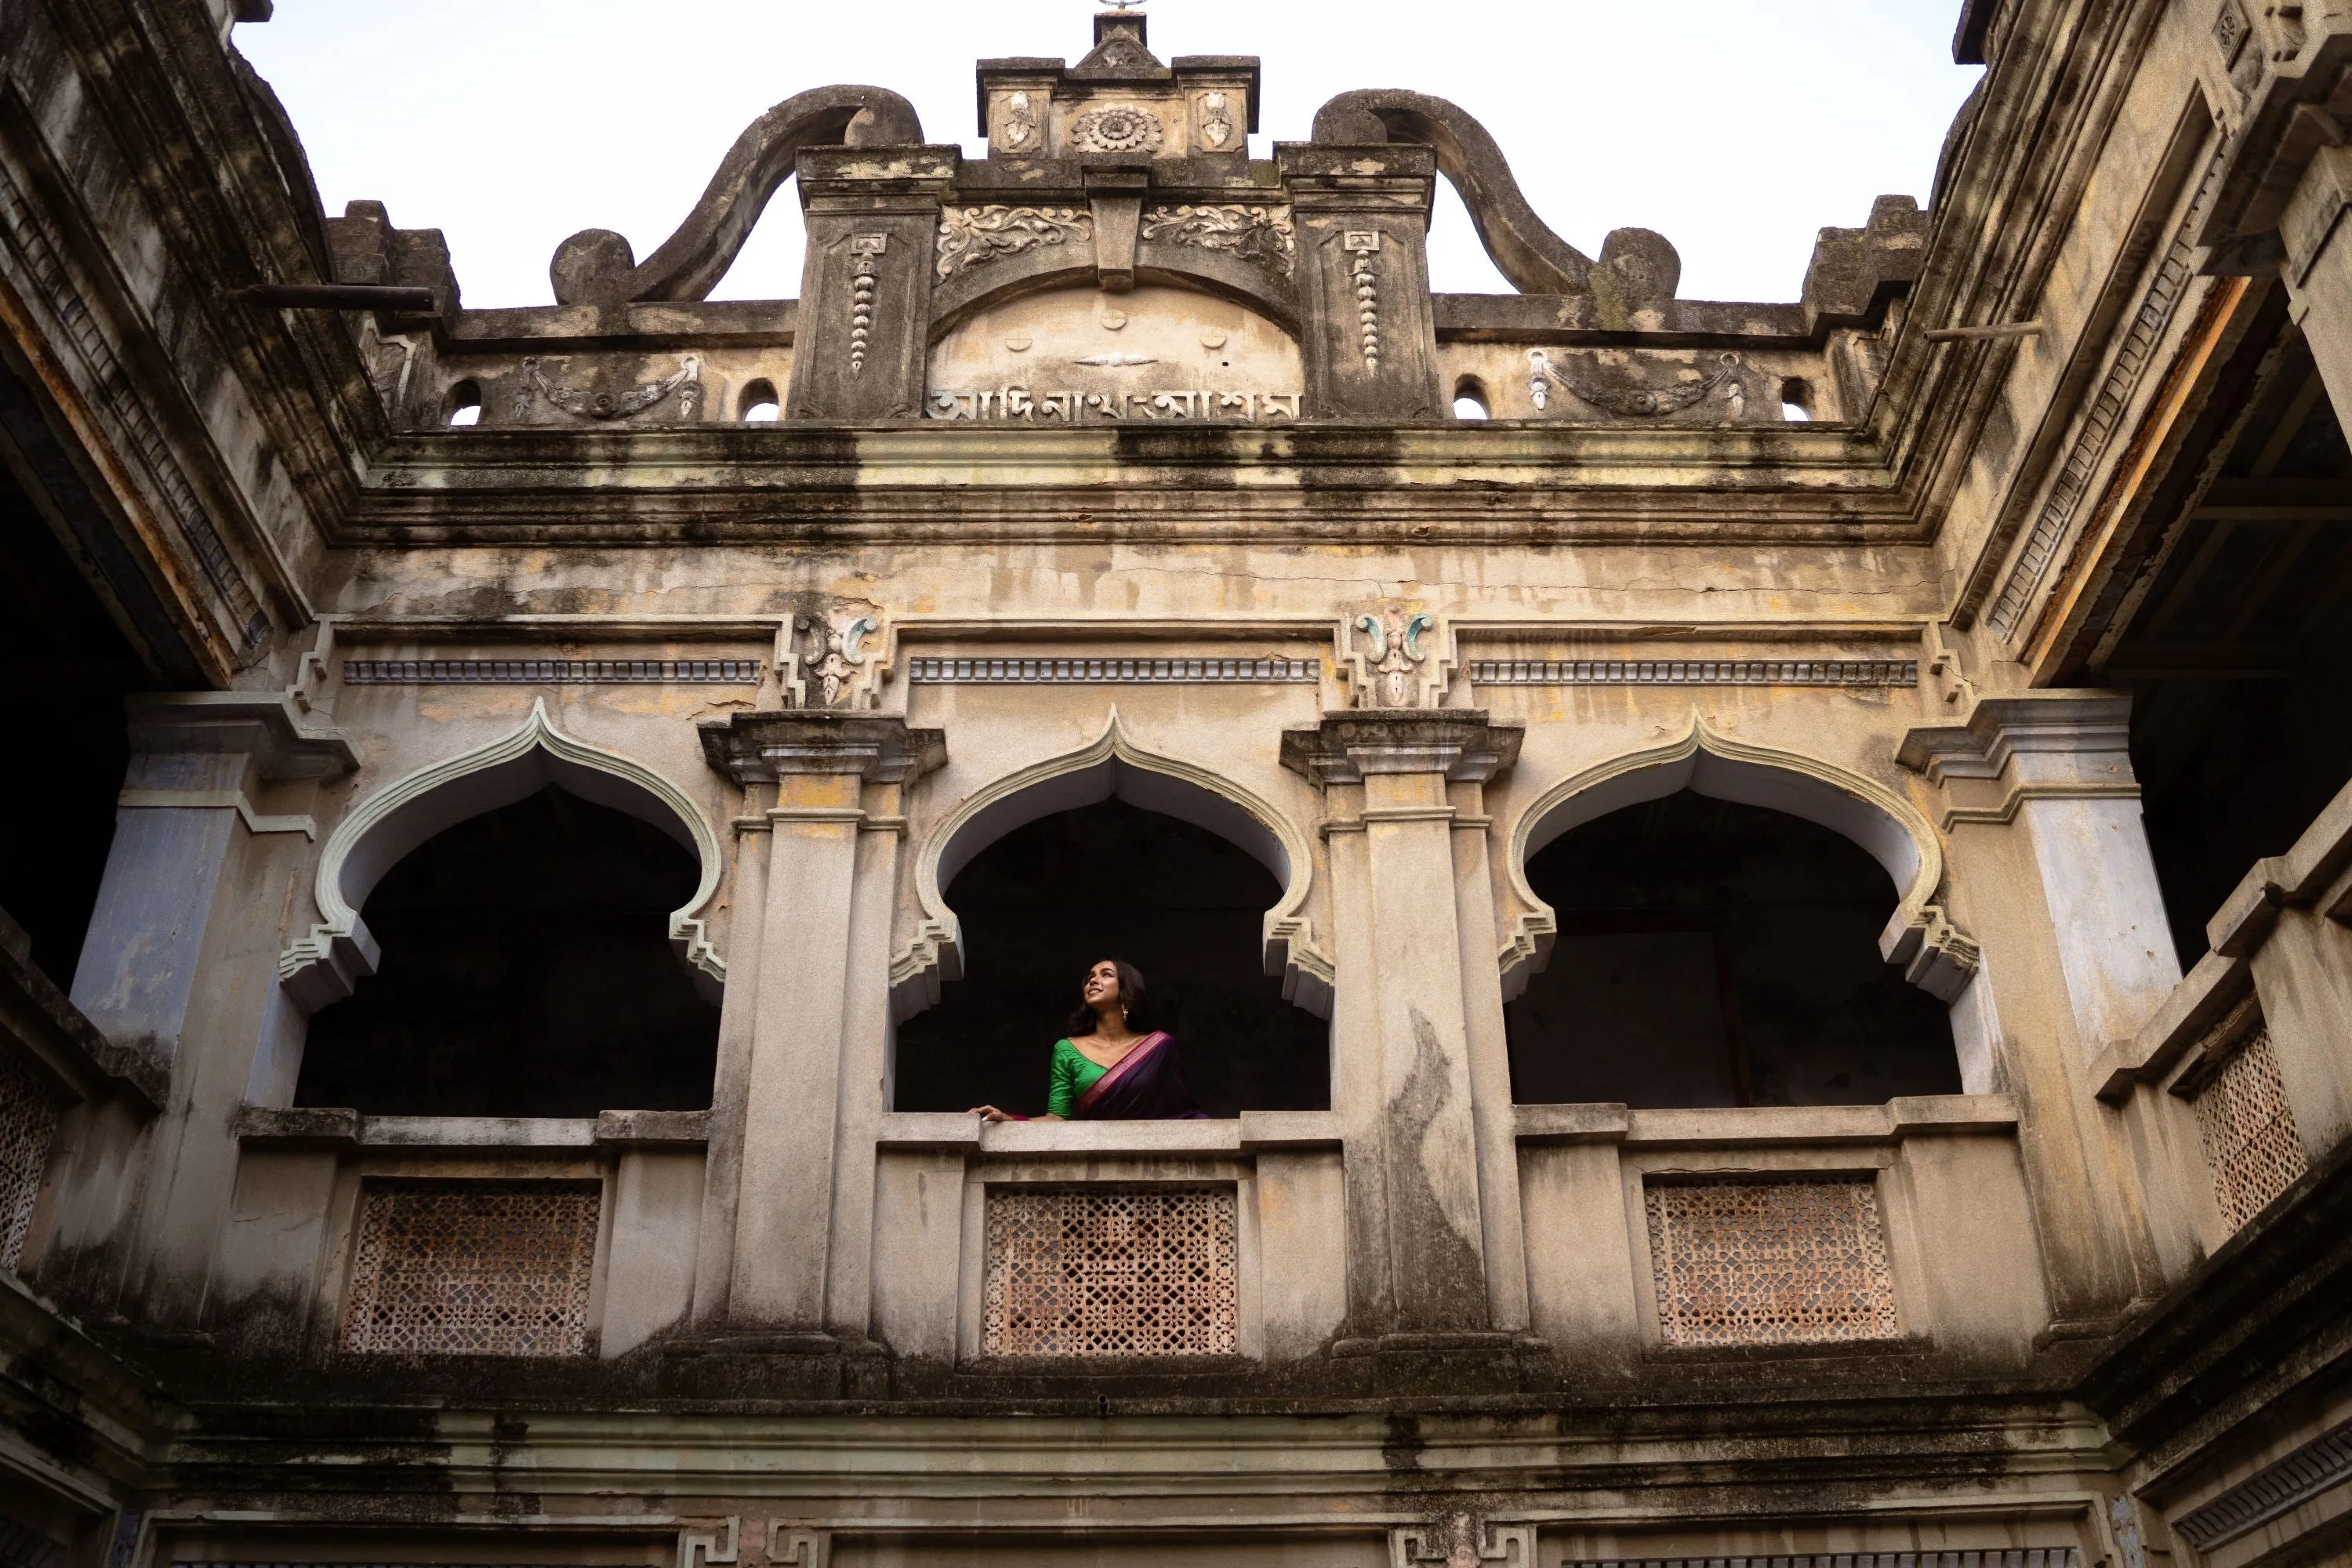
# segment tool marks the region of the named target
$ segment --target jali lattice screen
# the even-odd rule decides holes
[[[1662,1337],[1667,1345],[1758,1344],[1883,1340],[1898,1336],[1899,1324],[1874,1184],[1868,1176],[1822,1180],[1656,1183],[1645,1185],[1647,1226]]]
[[[2222,1216],[2234,1232],[2306,1172],[2307,1163],[2266,1028],[2258,1022],[2193,1098],[2203,1152]]]
[[[596,1187],[553,1182],[370,1183],[363,1190],[352,1288],[343,1320],[342,1348],[362,1353],[558,1356],[583,1354],[601,1203]]]
[[[992,1356],[1153,1356],[1232,1354],[1237,1347],[1236,1192],[1225,1188],[992,1189],[986,1202],[987,1252],[983,1351]]]
[[[0,1268],[17,1268],[58,1122],[58,1109],[54,1099],[21,1068],[0,1058]]]

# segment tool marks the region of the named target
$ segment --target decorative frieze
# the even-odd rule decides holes
[[[1627,1560],[1564,1560],[1559,1568],[2080,1568],[2080,1554],[2074,1547],[1990,1550],[1867,1552],[1763,1557],[1727,1557]]]
[[[986,1201],[987,1268],[982,1350],[987,1355],[1036,1357],[1139,1357],[1232,1355],[1238,1351],[1238,1252],[1235,1190],[1223,1186],[1200,1188],[991,1189]]]
[[[939,391],[929,395],[925,415],[931,419],[1050,424],[1207,421],[1246,424],[1289,423],[1298,420],[1303,394],[1206,390],[1149,391],[1133,393],[1034,392],[1024,384],[1008,384],[1001,388],[978,391]]]
[[[1890,1341],[1901,1332],[1874,1179],[1865,1175],[1823,1179],[1649,1182],[1643,1186],[1649,1247],[1661,1339],[1669,1347]]]
[[[2308,1163],[2267,1030],[2257,1005],[2250,998],[2218,1024],[2201,1050],[2209,1058],[2219,1058],[2219,1066],[2200,1075],[2190,1098],[2199,1125],[2200,1143],[2222,1218],[2234,1233],[2305,1173]]]
[[[17,1064],[0,1058],[0,1268],[17,1268],[59,1121],[59,1109],[55,1098]]]
[[[573,1356],[587,1350],[587,1313],[599,1224],[600,1191],[596,1186],[552,1182],[449,1181],[371,1184],[362,1189],[356,1249],[340,1344],[346,1352],[396,1355]]]
[[[1078,208],[985,205],[944,208],[936,242],[935,273],[942,281],[965,269],[1035,248],[1092,239],[1092,214]]]
[[[2204,169],[2200,184],[2156,266],[2117,350],[2067,446],[2064,458],[1987,618],[2003,637],[2015,635],[2027,606],[2074,522],[2140,385],[2197,270],[2198,248],[2194,239],[2219,185],[2229,147],[2226,139]]]
[[[1230,204],[1223,205],[1154,206],[1146,213],[1140,235],[1146,240],[1191,246],[1231,254],[1279,276],[1288,276],[1293,269],[1296,253],[1295,226],[1289,209],[1276,206]]]
[[[1480,659],[1468,663],[1474,684],[1508,686],[1785,686],[1871,688],[1908,688],[1918,684],[1918,661],[1911,659]]]
[[[765,668],[760,659],[591,659],[518,658],[514,659],[346,659],[341,668],[345,685],[757,684]]]
[[[908,660],[908,679],[911,684],[937,685],[1261,684],[1316,684],[1321,678],[1320,663],[1311,658],[1181,657],[1161,658],[920,657]]]
[[[2200,1552],[2210,1552],[2249,1533],[2352,1477],[2352,1425],[2345,1425],[2322,1435],[2175,1521],[2172,1530]]]

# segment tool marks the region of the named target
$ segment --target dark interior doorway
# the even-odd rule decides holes
[[[108,858],[129,759],[124,696],[160,684],[26,492],[0,464],[0,687],[7,695],[20,763],[0,771],[0,810],[12,824],[38,824],[37,829],[16,832],[0,856],[0,908],[29,934],[32,962],[60,989],[70,989]]]
[[[551,786],[522,801],[464,821],[427,840],[383,876],[362,912],[383,949],[379,971],[311,1019],[296,1098],[298,1105],[351,1107],[374,1114],[583,1117],[606,1110],[698,1110],[711,1105],[719,1014],[677,960],[667,935],[667,916],[689,899],[699,879],[694,856],[654,826]]]
[[[962,925],[965,978],[947,984],[940,1003],[898,1027],[894,1104],[900,1110],[962,1110],[984,1102],[1031,1114],[1045,1110],[1048,1061],[1091,963],[1108,956],[1130,960],[1147,979],[1151,1014],[1140,1025],[1176,1035],[1192,1089],[1207,1113],[1328,1108],[1329,1073],[1327,1025],[1282,998],[1279,980],[1263,974],[1262,921],[1283,891],[1271,873],[1242,849],[1204,828],[1115,799],[1051,816],[1014,830],[976,856],[945,891]]]
[[[1546,967],[1506,1011],[1514,1097],[1520,1103],[1622,1102],[1636,1108],[1880,1103],[1892,1096],[1960,1092],[1957,1057],[1944,1005],[1909,984],[1879,956],[1876,939],[1897,902],[1885,870],[1863,849],[1832,830],[1792,816],[1683,792],[1602,816],[1560,836],[1528,863],[1530,888],[1557,911],[1559,932]]]

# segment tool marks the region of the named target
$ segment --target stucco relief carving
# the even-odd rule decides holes
[[[1548,407],[1548,387],[1557,387],[1591,406],[1623,418],[1654,418],[1683,412],[1715,395],[1728,403],[1730,417],[1737,420],[1744,411],[1746,393],[1736,355],[1724,353],[1714,366],[1695,379],[1679,381],[1664,387],[1612,387],[1573,381],[1567,377],[1542,350],[1529,350],[1530,394],[1538,410]]]
[[[1420,706],[1423,693],[1418,668],[1429,656],[1420,638],[1434,626],[1434,618],[1427,613],[1406,614],[1393,609],[1359,616],[1353,625],[1367,639],[1367,667],[1372,678],[1367,689],[1360,691],[1360,703],[1397,710]]]
[[[887,235],[877,233],[852,236],[848,244],[852,259],[852,327],[848,366],[854,374],[862,371],[871,333],[880,257],[887,251]]]
[[[1349,274],[1358,305],[1360,351],[1367,371],[1378,372],[1381,342],[1379,314],[1379,268],[1377,258],[1382,237],[1379,230],[1346,232],[1342,239],[1346,249],[1354,256]]]
[[[1481,1563],[1497,1563],[1508,1568],[1536,1568],[1536,1529],[1531,1524],[1494,1521],[1463,1510],[1442,1513],[1425,1524],[1392,1528],[1390,1538],[1390,1568],[1416,1568],[1441,1563],[1446,1568],[1480,1568]]]
[[[1001,151],[1013,153],[1035,153],[1043,151],[1041,130],[1034,100],[1029,92],[1017,91],[1008,95],[1002,102],[997,127],[996,144]]]
[[[1164,142],[1164,129],[1157,116],[1145,108],[1129,105],[1112,105],[1086,111],[1072,123],[1071,141],[1075,151],[1088,153],[1110,153],[1138,152],[1158,153]]]
[[[1203,151],[1222,153],[1233,150],[1240,142],[1236,126],[1233,117],[1229,94],[1219,89],[1202,94],[1199,100],[1199,141]]]
[[[516,418],[526,417],[540,401],[575,417],[604,421],[629,418],[648,409],[676,393],[681,419],[691,422],[698,412],[702,387],[700,378],[702,363],[698,355],[688,354],[677,371],[660,380],[621,391],[568,385],[550,379],[540,357],[526,357],[509,405]]]
[[[1295,229],[1291,215],[1286,208],[1226,203],[1223,205],[1154,206],[1147,212],[1140,234],[1144,239],[1181,244],[1229,253],[1277,275],[1287,276],[1293,269],[1296,247]]]
[[[866,661],[863,640],[879,627],[876,617],[864,614],[829,626],[821,623],[813,628],[812,648],[805,661],[806,678],[799,689],[804,693],[814,693],[814,705],[829,709],[845,706],[856,677]]]
[[[972,207],[944,208],[937,238],[936,274],[943,280],[964,269],[1041,247],[1063,245],[1072,240],[1090,240],[1093,232],[1091,214],[1076,208],[991,205]]]

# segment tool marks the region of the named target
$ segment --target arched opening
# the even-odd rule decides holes
[[[780,401],[773,383],[765,378],[758,378],[748,384],[739,396],[738,415],[740,421],[747,423],[770,423],[778,421],[781,416]]]
[[[1790,422],[1808,422],[1811,420],[1812,394],[1808,383],[1801,378],[1790,377],[1781,383],[1780,396],[1783,419]]]
[[[1881,956],[1881,939],[1899,897],[1882,861],[1838,831],[1782,811],[1683,789],[1584,820],[1534,854],[1525,867],[1529,889],[1552,907],[1559,930],[1547,964],[1506,1011],[1514,1097],[1519,1102],[1622,1102],[1636,1108],[1880,1103],[1893,1096],[1961,1092],[1960,1070],[1947,1008]]]
[[[1477,377],[1465,375],[1459,379],[1454,389],[1453,407],[1454,417],[1460,421],[1478,421],[1489,418],[1491,406],[1486,389]]]
[[[439,830],[394,864],[366,894],[362,913],[381,952],[374,973],[311,1018],[294,1101],[390,1115],[583,1117],[606,1110],[694,1110],[711,1104],[719,1013],[678,961],[669,933],[672,911],[691,900],[703,871],[692,851],[654,824],[551,784]]]
[[[483,405],[482,395],[478,384],[469,379],[458,383],[450,389],[446,399],[445,422],[448,426],[470,426],[478,425],[481,416]]]
[[[1083,773],[1057,781],[1097,798],[1016,826],[957,866],[942,866],[943,892],[960,920],[962,978],[947,983],[938,1004],[898,1026],[893,1104],[900,1110],[961,1110],[985,1102],[1032,1114],[1044,1110],[1050,1049],[1073,1008],[1087,964],[1111,955],[1132,961],[1149,980],[1150,1014],[1139,1024],[1176,1035],[1193,1096],[1212,1117],[1251,1110],[1326,1109],[1329,1092],[1328,1029],[1322,1019],[1284,1000],[1282,981],[1264,973],[1264,920],[1285,889],[1262,858],[1210,828],[1089,787]],[[1101,770],[1103,784],[1142,771],[1117,764]]]

